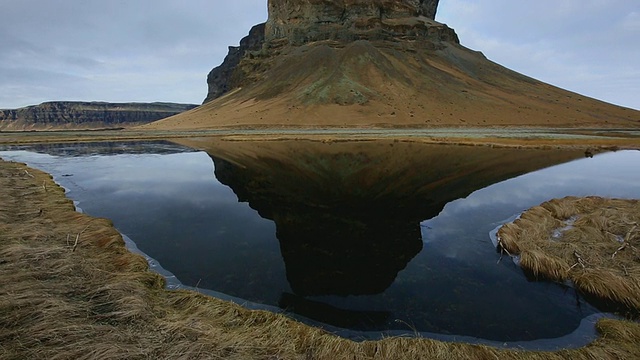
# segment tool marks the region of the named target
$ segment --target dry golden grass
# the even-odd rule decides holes
[[[609,104],[564,90],[521,75],[488,60],[481,54],[456,45],[441,42],[434,44],[427,40],[401,41],[357,41],[346,43],[330,41],[318,41],[299,46],[286,46],[264,51],[260,57],[244,57],[234,74],[250,74],[244,83],[223,96],[194,109],[141,127],[145,129],[169,130],[208,129],[231,127],[288,127],[292,126],[349,127],[369,126],[426,128],[433,127],[493,127],[514,126],[586,129],[591,128],[640,128],[640,111]],[[443,50],[433,51],[434,47],[444,46]]]
[[[605,319],[596,325],[603,336],[585,348],[552,353],[503,350],[458,343],[446,343],[425,339],[396,338],[356,343],[301,324],[280,315],[263,311],[249,311],[237,305],[192,292],[164,290],[164,279],[150,271],[144,259],[127,251],[121,237],[108,220],[94,218],[75,212],[72,204],[48,175],[19,164],[0,161],[0,277],[0,359],[329,359],[630,359],[640,357],[640,325],[634,322]]]
[[[517,220],[502,227],[498,234],[501,246],[512,255],[520,255],[522,267],[528,270],[537,277],[560,281],[570,280],[583,292],[607,301],[612,301],[635,312],[640,311],[640,200],[630,200],[608,199],[597,197],[576,198],[569,197],[562,199],[555,199],[528,210]]]

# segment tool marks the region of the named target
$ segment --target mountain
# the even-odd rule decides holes
[[[174,115],[194,108],[197,105],[166,103],[117,103],[95,102],[46,102],[39,105],[30,106],[17,109],[5,110],[0,110],[0,130],[86,129],[105,128],[119,128],[148,123]]]
[[[446,126],[506,126],[632,128],[640,127],[640,112],[606,103],[558,88],[510,70],[490,61],[482,53],[462,47],[454,30],[435,20],[438,1],[395,0],[268,0],[269,17],[267,23],[256,25],[237,47],[232,47],[224,63],[209,74],[209,93],[203,105],[193,110],[146,126],[158,129],[282,126],[336,126],[423,127]]]

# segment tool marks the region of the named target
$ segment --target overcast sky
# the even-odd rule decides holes
[[[0,0],[0,108],[15,108],[53,100],[70,100],[124,102],[132,101],[141,102],[162,101],[200,104],[207,93],[206,74],[223,60],[229,45],[236,45],[253,25],[266,20],[266,0],[186,0]],[[441,0],[437,18],[456,30],[464,46],[483,52],[490,59],[519,72],[578,93],[640,110],[640,0]]]

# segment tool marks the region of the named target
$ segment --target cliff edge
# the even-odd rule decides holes
[[[73,129],[119,128],[145,124],[171,116],[192,109],[197,105],[168,103],[121,103],[57,101],[59,102],[47,102],[37,105],[14,109],[0,110],[0,130],[11,130],[15,131],[26,130]]]

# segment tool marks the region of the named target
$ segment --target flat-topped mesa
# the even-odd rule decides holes
[[[369,40],[374,47],[382,45],[388,41],[431,50],[441,49],[451,44],[460,44],[455,31],[444,24],[434,21],[439,0],[268,0],[268,21],[253,27],[248,36],[242,39],[239,47],[229,47],[229,53],[222,64],[210,72],[207,81],[209,89],[204,104],[220,97],[234,89],[259,81],[273,63],[272,59],[281,55],[281,50],[285,47],[289,49],[307,45],[326,45],[332,47],[339,47],[360,40]]]
[[[156,102],[152,103],[118,103],[96,102],[64,101],[52,101],[16,109],[0,109],[0,130],[20,131],[31,130],[70,129],[108,129],[129,127],[148,123],[169,117],[194,108],[197,105]]]
[[[298,45],[314,41],[325,40],[351,41],[360,39],[381,40],[400,37],[421,38],[458,43],[458,39],[454,31],[446,26],[435,21],[435,16],[439,0],[268,0],[269,19],[266,24],[265,34],[267,42],[285,39],[292,45]]]

